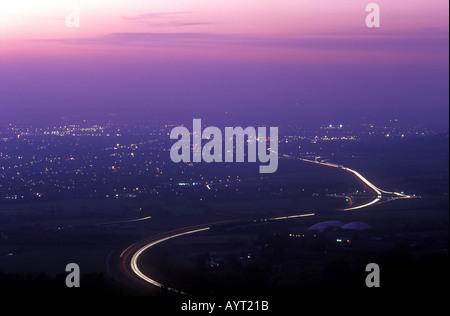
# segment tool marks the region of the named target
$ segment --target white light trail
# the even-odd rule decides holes
[[[281,217],[273,218],[268,219],[270,220],[281,220],[297,218],[313,216],[315,216],[315,213],[309,213],[311,214],[306,214],[296,215]]]
[[[317,160],[321,158],[320,156],[316,157],[315,156],[315,160],[311,160],[302,158],[297,158],[302,161],[327,166],[344,170],[351,173],[376,193],[376,197],[371,201],[362,205],[344,209],[343,211],[348,211],[360,209],[379,203],[383,197],[383,194],[392,195],[396,196],[397,199],[404,198],[413,198],[413,196],[407,195],[401,193],[395,192],[390,192],[382,190],[377,187],[355,170],[339,165],[327,162],[319,161]],[[296,159],[289,155],[283,154],[283,157],[287,158]]]
[[[205,231],[210,229],[210,227],[206,227],[208,228],[198,229],[194,230],[169,236],[150,243],[139,249],[133,256],[131,260],[131,268],[136,275],[145,281],[153,285],[161,288],[165,286],[162,284],[154,280],[142,273],[138,266],[138,260],[141,255],[147,250],[152,247],[167,240],[190,234],[193,234],[199,232]],[[177,290],[171,289],[170,290],[183,294],[185,294]]]
[[[136,219],[135,219],[123,221],[112,222],[108,222],[97,224],[98,225],[111,225],[116,224],[131,223],[136,222],[143,221],[153,218],[150,216],[145,217]]]

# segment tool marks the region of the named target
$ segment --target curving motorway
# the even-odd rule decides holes
[[[168,240],[192,234],[208,231],[211,227],[226,224],[242,222],[239,220],[230,220],[228,221],[223,221],[183,228],[160,234],[138,242],[132,245],[123,251],[120,256],[120,263],[121,271],[130,279],[144,286],[152,286],[160,288],[166,288],[163,284],[155,280],[151,277],[143,273],[139,267],[139,261],[144,252],[148,251],[153,247]],[[314,216],[316,213],[309,213],[307,214],[303,214],[279,217],[258,219],[254,220],[253,223],[260,222],[287,220],[297,218]],[[184,292],[171,288],[166,289],[179,294],[186,294]]]
[[[150,286],[160,288],[164,288],[163,283],[156,281],[151,277],[143,273],[139,266],[139,262],[142,255],[153,247],[166,241],[188,235],[202,232],[210,230],[213,226],[241,222],[242,220],[239,219],[205,224],[178,229],[160,234],[140,241],[130,246],[121,253],[120,258],[120,266],[122,273],[132,280],[144,286]],[[364,204],[353,206],[353,201],[350,207],[342,210],[345,211],[350,211],[364,208],[381,203],[391,201],[397,199],[414,198],[415,196],[406,195],[401,193],[382,190],[377,187],[355,170],[339,165],[323,161],[319,161],[320,157],[316,157],[315,160],[311,160],[302,158],[297,158],[287,155],[282,155],[286,158],[293,159],[297,159],[302,161],[340,169],[349,173],[354,177],[367,189],[373,194],[372,200]],[[252,222],[265,221],[287,220],[295,218],[314,216],[314,212],[307,214],[303,214],[279,217],[271,218],[257,219]],[[169,288],[167,289],[180,294],[187,294],[175,289]]]
[[[315,157],[315,160],[311,160],[302,158],[296,158],[292,156],[288,155],[282,155],[286,158],[293,159],[297,159],[305,162],[317,164],[329,167],[336,168],[343,170],[349,173],[367,189],[372,192],[373,196],[372,200],[364,204],[350,207],[342,210],[343,211],[350,211],[364,208],[385,202],[392,201],[398,199],[404,199],[417,198],[416,196],[406,195],[401,193],[395,192],[391,192],[380,189],[373,184],[358,172],[352,169],[339,165],[327,162],[323,160],[318,160],[322,157]]]

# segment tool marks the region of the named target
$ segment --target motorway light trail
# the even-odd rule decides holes
[[[356,210],[359,209],[367,207],[373,205],[377,204],[382,198],[382,193],[376,186],[369,182],[369,181],[356,171],[348,168],[341,168],[353,174],[354,175],[367,186],[371,189],[376,193],[376,197],[372,201],[362,205],[357,206],[344,209],[344,211]]]
[[[349,211],[363,208],[380,203],[381,199],[382,199],[384,194],[389,195],[394,195],[398,198],[395,199],[406,198],[413,198],[413,196],[407,195],[401,193],[395,192],[389,192],[378,188],[369,181],[359,173],[356,171],[345,167],[339,166],[340,168],[345,170],[353,174],[354,175],[367,186],[371,189],[376,193],[376,195],[375,199],[368,203],[361,205],[344,209],[344,211]]]
[[[341,211],[350,211],[365,208],[377,204],[381,203],[381,200],[385,197],[382,195],[388,195],[389,201],[400,199],[404,199],[414,198],[414,196],[402,194],[403,193],[385,191],[380,189],[373,184],[358,172],[352,169],[340,165],[318,160],[322,157],[319,156],[312,160],[301,158],[296,158],[292,156],[284,154],[283,157],[293,159],[297,159],[305,162],[317,164],[340,169],[348,172],[354,176],[358,180],[366,187],[374,192],[374,196],[373,200],[367,203],[360,205],[347,208]],[[389,197],[392,195],[393,197]]]
[[[135,219],[122,221],[110,222],[100,223],[96,225],[109,225],[118,224],[131,223],[143,221],[153,218],[150,216],[148,216],[146,217]]]
[[[292,219],[296,218],[305,217],[314,216],[315,214],[316,213],[311,213],[309,214],[304,214],[298,215],[286,216],[282,217],[270,218],[269,220],[273,221],[278,220]]]
[[[163,234],[163,237],[148,242],[142,241],[134,244],[130,246],[121,253],[120,257],[122,261],[122,264],[126,272],[127,259],[131,253],[133,253],[129,265],[134,275],[148,284],[155,286],[159,288],[164,288],[163,284],[144,274],[139,268],[139,259],[144,252],[157,245],[171,239],[210,230],[212,226],[221,224],[234,223],[240,222],[242,220],[231,220],[229,221],[217,222],[209,224],[201,225],[179,229]],[[315,213],[310,213],[308,214],[303,214],[279,217],[274,218],[260,219],[260,221],[272,221],[285,220],[306,217],[315,216]],[[171,288],[167,289],[179,294],[185,295],[187,293]],[[138,245],[142,242],[142,246]],[[135,247],[138,250],[134,250]]]
[[[142,273],[138,266],[138,260],[141,255],[147,250],[152,247],[167,240],[190,234],[193,234],[199,232],[205,231],[210,229],[210,227],[205,227],[207,228],[193,230],[182,233],[177,234],[160,239],[146,245],[138,250],[133,256],[131,260],[131,268],[136,275],[143,280],[153,285],[158,287],[163,288],[163,284],[160,283],[154,280]],[[186,294],[182,292],[174,289],[168,288],[171,290],[181,294]]]
[[[241,220],[230,220],[226,221],[216,222],[211,223],[182,228],[160,234],[140,241],[133,244],[124,250],[120,255],[120,259],[122,271],[131,278],[135,278],[136,275],[139,281],[144,281],[145,285],[150,284],[157,287],[163,287],[163,285],[147,276],[139,269],[138,264],[139,258],[145,251],[154,246],[167,240],[186,235],[196,233],[210,229],[212,225],[223,224],[227,224],[239,222]],[[127,266],[128,264],[128,259],[131,255],[131,259],[129,264],[131,272]],[[172,289],[168,289],[181,294],[183,292]]]
[[[232,220],[230,221],[218,222],[179,229],[171,232],[165,233],[159,238],[149,242],[141,241],[125,249],[120,256],[125,271],[129,273],[126,268],[128,256],[133,253],[130,263],[130,267],[135,276],[149,284],[161,288],[165,285],[144,274],[139,268],[139,259],[143,253],[154,246],[171,239],[183,236],[210,230],[213,225],[229,223],[236,223],[241,220]],[[318,160],[322,157],[315,157],[315,160],[311,160],[302,158],[295,158],[289,155],[282,155],[286,158],[297,159],[305,162],[317,164],[340,169],[345,171],[351,174],[367,188],[375,193],[372,201],[364,204],[343,209],[343,211],[350,211],[365,208],[377,204],[398,199],[408,198],[412,198],[415,196],[406,195],[401,193],[382,190],[377,187],[358,172],[352,169],[336,164]],[[259,221],[270,221],[285,220],[304,217],[315,216],[315,212],[308,214],[304,214],[262,219]],[[186,294],[178,290],[170,288],[168,289],[179,294]],[[352,204],[353,205],[352,199],[348,197]],[[388,195],[384,201],[384,195]],[[143,245],[139,246],[140,242]],[[256,222],[257,220],[252,221]]]

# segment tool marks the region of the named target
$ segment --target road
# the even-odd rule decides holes
[[[145,239],[134,244],[123,251],[120,256],[120,265],[122,273],[132,280],[144,286],[150,286],[160,288],[165,288],[164,284],[155,280],[151,277],[143,273],[139,266],[139,261],[143,254],[148,251],[153,247],[166,241],[188,235],[204,232],[209,230],[214,226],[241,222],[241,219],[232,220],[205,224],[183,228],[167,232]],[[317,157],[313,160],[301,158],[297,158],[287,155],[282,155],[286,158],[295,159],[302,161],[340,169],[349,173],[357,180],[368,190],[373,193],[373,199],[365,204],[353,206],[354,203],[350,197],[351,205],[349,208],[343,209],[343,211],[350,211],[364,208],[381,203],[398,199],[412,198],[416,197],[396,192],[391,192],[380,189],[373,184],[358,172],[352,169],[339,165],[324,161],[318,160],[322,157]],[[307,214],[303,214],[279,217],[271,218],[256,219],[252,222],[260,222],[283,220],[287,220],[295,218],[314,216],[314,212]],[[166,288],[179,294],[187,294],[176,289]]]
[[[143,286],[153,286],[159,288],[165,288],[164,284],[155,280],[151,277],[143,273],[139,266],[139,261],[143,254],[148,251],[153,247],[166,241],[188,235],[202,232],[210,230],[214,226],[243,222],[238,218],[237,220],[231,220],[211,223],[194,226],[183,228],[160,234],[138,242],[132,245],[123,251],[120,256],[120,265],[122,273],[127,276],[130,280],[134,281]],[[298,218],[314,216],[316,213],[308,213],[306,214],[302,214],[278,217],[257,219],[253,220],[253,223],[272,221],[287,220]],[[179,290],[171,288],[166,288],[166,289],[179,294],[187,294]]]
[[[344,209],[341,211],[349,211],[356,210],[368,207],[374,205],[398,199],[404,199],[417,198],[417,196],[406,195],[401,193],[395,192],[391,192],[380,189],[363,176],[358,172],[352,169],[339,165],[327,162],[323,160],[318,160],[322,157],[317,157],[313,160],[301,158],[296,158],[292,156],[288,155],[283,155],[283,157],[291,159],[295,159],[306,162],[310,163],[317,164],[329,167],[336,168],[343,170],[349,173],[367,189],[373,193],[373,199],[367,203],[361,205],[353,206]]]
[[[129,220],[120,221],[110,222],[99,223],[95,225],[101,226],[102,225],[110,225],[123,224],[139,222],[148,220],[152,218],[151,216],[146,216],[148,217],[145,217]]]

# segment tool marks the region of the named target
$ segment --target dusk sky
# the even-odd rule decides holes
[[[381,24],[379,28],[369,28],[365,25],[367,0],[173,0],[155,1],[133,0],[40,0],[0,1],[0,109],[39,108],[144,108],[175,111],[220,109],[220,113],[227,111],[249,114],[253,111],[267,112],[282,110],[286,113],[364,109],[424,110],[448,107],[449,2],[445,0],[378,0]],[[79,27],[68,27],[65,20],[79,8]]]

